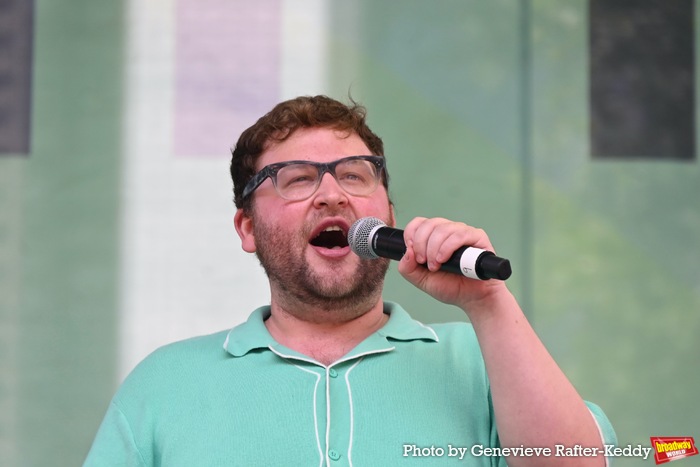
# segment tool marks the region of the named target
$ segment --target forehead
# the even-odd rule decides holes
[[[292,160],[307,160],[321,162],[329,162],[346,156],[357,155],[369,155],[370,151],[366,145],[356,133],[349,133],[326,128],[303,128],[298,130],[283,142],[273,144],[264,151],[259,158],[256,165],[258,170],[267,165],[274,163]]]

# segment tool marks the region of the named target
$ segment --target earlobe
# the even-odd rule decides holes
[[[234,217],[234,224],[237,232],[241,240],[243,250],[249,253],[254,253],[256,250],[255,238],[253,226],[253,219],[242,209],[238,209]]]

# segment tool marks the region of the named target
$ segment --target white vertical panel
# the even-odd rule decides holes
[[[283,0],[281,22],[282,32],[281,79],[281,95],[284,100],[302,95],[328,94],[328,84],[327,55],[329,47],[328,42],[328,0]]]
[[[228,173],[228,149],[235,143],[236,133],[213,144],[221,146],[221,156],[194,154],[190,157],[176,156],[174,146],[176,87],[177,0],[129,0],[128,4],[124,142],[121,278],[120,380],[151,351],[166,343],[231,327],[245,320],[252,309],[269,301],[269,290],[266,278],[255,257],[242,251],[232,221],[234,213],[231,182]],[[326,1],[283,0],[280,21],[281,61],[278,100],[300,94],[325,93]],[[232,61],[231,51],[227,50],[221,54]],[[203,8],[216,2],[203,2]],[[229,2],[230,8],[235,8],[236,2]]]

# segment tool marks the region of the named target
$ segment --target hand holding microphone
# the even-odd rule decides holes
[[[402,258],[406,250],[403,231],[387,226],[382,220],[372,217],[366,217],[358,220],[350,227],[348,234],[348,242],[352,250],[361,258],[370,259],[381,257],[397,260]],[[474,279],[485,280],[492,279],[507,280],[512,273],[509,260],[497,256],[492,252],[475,247],[463,246],[455,251],[450,258],[441,265],[440,270],[465,276]]]

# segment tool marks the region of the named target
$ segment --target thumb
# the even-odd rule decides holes
[[[413,284],[418,286],[424,282],[430,273],[428,269],[420,265],[416,260],[414,251],[411,244],[408,244],[404,255],[399,263],[398,268],[399,273],[406,279]]]

